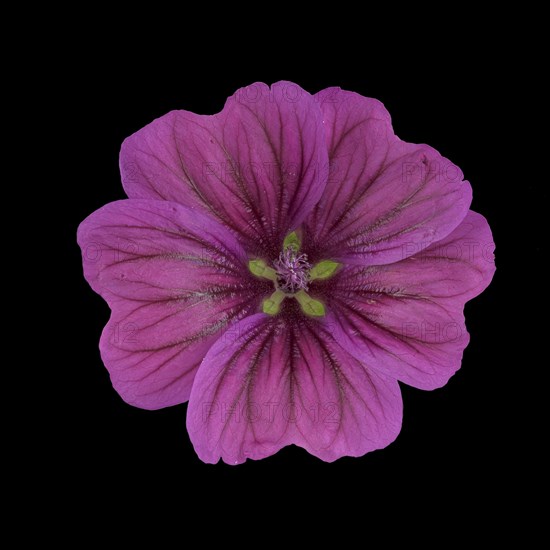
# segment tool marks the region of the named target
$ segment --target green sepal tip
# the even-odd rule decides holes
[[[326,312],[323,303],[310,297],[305,291],[301,290],[294,295],[298,301],[301,307],[303,312],[307,315],[315,317],[319,317],[324,316]]]
[[[287,249],[291,247],[297,252],[300,249],[301,245],[301,241],[296,231],[293,231],[285,237],[283,244],[283,249]]]
[[[280,305],[285,298],[285,293],[279,290],[277,290],[268,298],[263,301],[262,308],[263,312],[270,315],[276,315],[280,310]]]
[[[264,260],[259,259],[249,260],[248,266],[251,273],[259,277],[265,278],[274,281],[278,280],[277,279],[276,271],[268,266]]]
[[[310,280],[322,279],[326,279],[332,276],[340,266],[342,264],[329,260],[323,260],[313,266],[309,273]]]

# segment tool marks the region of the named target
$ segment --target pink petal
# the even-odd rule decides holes
[[[246,267],[246,256],[237,241],[221,226],[205,216],[174,203],[142,200],[127,200],[108,204],[88,217],[79,227],[78,240],[83,252],[84,274],[93,289],[104,297],[112,309],[112,315],[102,335],[100,347],[103,360],[110,373],[114,387],[129,404],[149,409],[155,409],[183,402],[188,399],[196,370],[210,346],[229,325],[258,307],[260,293],[268,293],[271,287],[251,278]]]
[[[447,236],[465,217],[471,201],[471,189],[458,168],[429,146],[404,143],[392,131],[390,116],[379,101],[334,88],[323,91],[316,95],[322,109],[327,136],[330,164],[329,180],[324,194],[307,221],[308,238],[314,243],[311,250],[322,249],[324,255],[335,260],[363,265],[384,264],[394,262],[410,254],[408,249],[422,243],[424,247]]]
[[[321,196],[325,187],[328,162],[320,109],[314,98],[295,84],[281,81],[271,87],[258,83],[239,90],[227,102],[222,112],[213,116],[203,116],[185,111],[174,111],[156,120],[127,139],[122,146],[120,162],[124,187],[130,198],[167,199],[193,208],[200,207],[239,234],[249,251],[276,258],[284,236],[299,225]]]
[[[349,267],[333,280],[327,295],[330,325],[335,337],[352,354],[371,368],[416,387],[428,390],[443,386],[460,367],[463,352],[470,339],[464,323],[463,309],[465,302],[481,293],[489,284],[495,271],[492,236],[485,218],[471,210],[463,222],[445,239],[400,262],[389,265],[366,267]],[[318,286],[318,292],[323,292],[322,286]]]
[[[219,340],[207,354],[196,377],[189,404],[187,424],[191,439],[200,458],[207,463],[216,463],[221,458],[228,464],[243,463],[247,458],[260,459],[273,454],[286,445],[295,444],[326,461],[333,461],[345,455],[358,456],[386,446],[396,438],[401,426],[402,404],[399,388],[396,381],[370,370],[346,353],[318,323],[304,319],[288,319],[258,314],[245,319],[235,326],[236,338]]]

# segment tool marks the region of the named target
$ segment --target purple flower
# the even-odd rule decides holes
[[[469,210],[472,190],[457,167],[428,146],[405,143],[394,135],[388,113],[380,102],[332,87],[312,96],[294,84],[282,82],[270,87],[258,83],[238,91],[215,117],[174,110],[125,140],[121,151],[122,182],[129,199],[106,205],[82,222],[78,233],[87,281],[109,304],[113,312],[100,340],[101,355],[117,391],[130,404],[152,410],[188,401],[187,428],[202,461],[236,464],[270,455],[293,443],[328,462],[345,455],[358,456],[390,444],[401,430],[402,404],[398,381],[426,390],[442,387],[459,368],[468,337],[463,318],[463,304],[486,288],[494,273],[492,236],[485,218]]]

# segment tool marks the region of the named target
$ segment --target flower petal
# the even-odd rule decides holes
[[[125,140],[122,147],[120,162],[124,187],[130,198],[166,199],[191,207],[201,207],[238,233],[250,252],[275,257],[285,235],[300,224],[322,195],[328,171],[328,160],[320,109],[314,98],[295,84],[281,81],[271,87],[258,83],[239,90],[227,102],[222,112],[213,116],[202,116],[184,111],[173,111],[158,119]]]
[[[390,265],[366,267],[353,266],[345,269],[332,281],[327,297],[327,309],[330,313],[329,323],[336,339],[352,354],[371,368],[416,387],[427,390],[443,386],[460,367],[463,351],[470,339],[464,323],[463,309],[465,302],[481,293],[489,285],[495,270],[493,253],[494,245],[489,227],[484,217],[470,211],[463,222],[445,239],[399,262]]]
[[[313,242],[311,255],[319,248],[327,258],[360,265],[386,264],[401,259],[407,252],[406,246],[422,243],[426,246],[445,237],[464,219],[471,201],[471,189],[469,183],[464,181],[461,170],[429,146],[404,143],[393,133],[390,116],[379,101],[333,88],[316,94],[323,113],[330,164],[329,180],[323,196],[307,220],[307,241]]]
[[[243,463],[247,458],[260,459],[273,454],[286,445],[295,444],[326,461],[333,461],[345,455],[358,456],[386,446],[396,438],[401,426],[402,404],[398,383],[394,380],[367,369],[339,346],[317,321],[295,318],[291,321],[283,316],[273,318],[260,313],[241,321],[235,327],[236,337],[231,339],[221,338],[206,355],[195,380],[188,409],[187,424],[191,439],[200,458],[207,463],[216,463],[221,458],[228,464]]]
[[[103,360],[110,373],[114,387],[129,404],[154,410],[188,400],[194,375],[203,357],[212,344],[231,323],[259,307],[259,293],[265,293],[266,284],[252,279],[246,269],[246,256],[234,237],[220,225],[205,216],[174,203],[159,201],[127,200],[108,204],[88,217],[79,227],[78,240],[83,252],[84,274],[92,288],[106,299],[112,310],[112,315],[102,335],[100,347]]]

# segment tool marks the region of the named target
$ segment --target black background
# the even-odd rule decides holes
[[[397,498],[394,507],[409,506],[418,494],[433,502],[426,520],[451,501],[466,498],[470,505],[496,501],[521,482],[514,473],[515,452],[529,444],[516,405],[523,378],[517,373],[531,362],[528,350],[519,355],[517,342],[524,339],[517,313],[512,313],[526,291],[519,277],[517,246],[521,246],[522,262],[531,257],[535,267],[542,250],[535,237],[526,239],[518,236],[518,213],[524,216],[523,229],[532,236],[533,209],[545,196],[537,181],[521,181],[521,193],[509,193],[517,150],[509,129],[511,89],[510,67],[493,58],[491,51],[447,52],[439,59],[432,58],[428,49],[400,56],[382,55],[358,44],[348,47],[356,53],[344,63],[325,58],[313,47],[280,57],[272,55],[259,62],[248,61],[237,51],[228,61],[198,53],[189,43],[175,63],[121,46],[111,54],[120,68],[113,73],[113,59],[94,54],[85,57],[72,71],[59,102],[66,105],[62,125],[67,162],[62,165],[59,191],[71,199],[61,218],[64,271],[61,306],[67,319],[60,338],[57,398],[58,419],[49,444],[64,477],[74,482],[74,494],[99,490],[107,498],[154,491],[158,499],[175,494],[186,500],[199,496],[214,500],[220,513],[245,498],[248,507],[261,507],[282,497],[295,511],[302,505],[328,514],[339,506],[344,492],[365,503]],[[473,209],[484,214],[492,227],[497,248],[497,275],[488,290],[465,307],[471,342],[464,355],[463,367],[444,388],[429,393],[403,386],[404,418],[401,434],[390,447],[359,458],[344,458],[330,465],[295,447],[286,448],[271,458],[238,466],[202,464],[195,454],[185,428],[186,405],[154,412],[139,410],[124,403],[112,388],[98,353],[98,340],[109,315],[107,304],[89,288],[82,275],[80,253],[75,239],[78,223],[107,202],[124,198],[118,168],[118,152],[123,139],[173,108],[204,114],[216,113],[235,89],[256,81],[274,82],[280,79],[292,80],[312,93],[333,84],[381,100],[392,115],[395,131],[405,141],[430,144],[461,167],[474,189]]]

